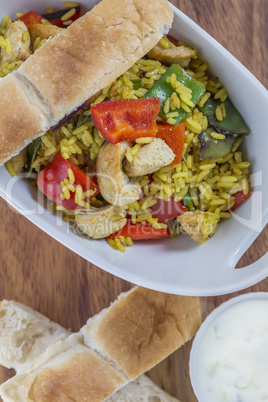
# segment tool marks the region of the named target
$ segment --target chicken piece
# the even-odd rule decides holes
[[[122,162],[126,152],[131,146],[131,142],[123,141],[116,144],[106,143],[102,146],[98,154],[96,166],[98,183],[101,194],[105,200],[111,204],[121,206],[127,205],[139,199],[142,190],[140,185],[129,180],[129,178],[123,171]]]
[[[43,39],[47,39],[51,37],[54,37],[59,34],[65,30],[65,28],[61,28],[55,25],[49,24],[45,24],[39,23],[41,24],[34,24],[29,27],[29,31],[31,40],[31,45],[32,47],[37,36],[41,38],[41,40]]]
[[[126,158],[123,162],[123,168],[126,174],[130,177],[135,177],[150,174],[158,170],[167,165],[171,164],[175,157],[175,155],[171,148],[167,145],[165,141],[159,138],[155,138],[152,142],[148,144],[141,147],[137,154],[133,157],[133,161],[129,162]]]
[[[166,65],[177,64],[181,66],[182,67],[186,67],[189,65],[191,58],[196,56],[196,51],[190,48],[183,46],[171,47],[166,49],[162,45],[158,44],[157,45],[153,47],[151,51],[149,51],[148,56],[152,59],[158,60],[164,64]]]
[[[26,60],[30,55],[30,38],[29,34],[27,39],[24,38],[23,34],[29,31],[23,21],[17,20],[12,22],[4,36],[4,37],[9,39],[11,43],[11,52],[12,53],[8,54],[5,47],[1,49],[1,66],[5,62],[12,63],[10,62],[21,60]]]
[[[27,160],[27,147],[26,147],[17,155],[11,158],[9,162],[12,166],[13,169],[15,173],[15,175],[22,173],[22,172]]]
[[[188,233],[191,238],[201,244],[205,242],[208,237],[212,237],[216,230],[218,226],[217,224],[220,217],[214,213],[206,212],[187,212],[177,217],[178,222],[182,225],[182,229],[187,233]]]
[[[111,234],[124,227],[127,222],[126,215],[126,210],[122,207],[111,205],[107,205],[103,207],[98,209],[92,207],[90,210],[82,209],[75,212],[75,220],[80,230],[85,234],[94,239],[106,238]]]

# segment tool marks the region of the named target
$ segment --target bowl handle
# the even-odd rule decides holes
[[[268,251],[262,257],[253,263],[245,267],[236,269],[232,269],[232,273],[231,276],[234,281],[233,285],[239,284],[240,289],[244,289],[248,287],[252,286],[257,283],[268,277]],[[254,276],[254,282],[252,282],[252,276]],[[243,282],[243,287],[241,286]]]

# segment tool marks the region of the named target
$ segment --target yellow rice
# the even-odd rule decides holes
[[[186,126],[185,141],[181,163],[164,167],[152,175],[149,183],[149,177],[145,176],[130,179],[140,183],[145,197],[125,207],[133,222],[149,223],[155,228],[164,228],[168,226],[152,216],[152,207],[157,202],[157,198],[169,201],[171,196],[176,201],[181,201],[188,191],[193,202],[193,206],[188,209],[207,212],[217,215],[217,219],[224,219],[232,217],[228,210],[235,204],[234,194],[240,190],[246,195],[249,190],[249,162],[243,161],[242,154],[238,149],[242,142],[243,138],[238,138],[229,154],[224,157],[205,161],[199,161],[199,154],[200,144],[197,136],[208,127],[208,120],[191,101],[191,90],[176,80],[175,74],[167,79],[171,84],[174,90],[171,96],[165,100],[163,109],[168,115],[168,122],[174,125],[177,115],[177,108],[182,107],[188,114],[185,120]],[[90,108],[73,117],[61,127],[53,131],[51,130],[41,137],[41,144],[38,150],[36,159],[31,166],[37,173],[41,166],[48,164],[59,150],[64,158],[68,159],[75,165],[83,166],[95,161],[104,140],[92,121]],[[167,67],[158,61],[142,58],[114,82],[102,90],[94,104],[109,100],[128,99],[141,99],[145,94],[166,71]],[[216,118],[220,121],[227,115],[223,103],[229,94],[216,77],[211,77],[207,72],[209,64],[194,56],[185,71],[207,90],[198,103],[199,108],[203,106],[211,96],[220,100],[221,104],[215,111]],[[84,208],[88,208],[92,205],[99,208],[103,205],[102,201],[94,197],[92,191],[84,192],[81,186],[74,186],[74,174],[70,168],[68,172],[68,177],[61,182],[62,192],[61,199],[70,198],[70,192],[74,193],[77,204]],[[0,29],[0,47],[10,50],[10,46],[4,35],[12,21],[8,16],[3,18]],[[109,244],[114,248],[123,251],[134,243],[129,237],[125,238],[121,236],[117,239],[108,239]],[[150,143],[153,139],[144,137],[136,140],[136,144],[126,152],[127,159],[131,162],[134,156],[144,144]],[[0,67],[0,78],[17,69],[23,62],[19,60],[13,63],[3,63]],[[73,213],[57,205],[58,210],[63,211],[65,220],[73,218]],[[41,46],[45,41],[37,37],[31,50],[33,52]],[[165,37],[159,42],[166,48],[175,46]],[[62,20],[67,22],[75,12],[73,8],[63,16]],[[141,79],[141,88],[135,90],[133,80]],[[225,136],[218,133],[212,133],[215,139],[222,140]],[[71,2],[65,2],[66,7],[76,7],[76,3]],[[12,174],[12,163],[9,170]],[[179,43],[185,46],[190,46],[184,43]]]

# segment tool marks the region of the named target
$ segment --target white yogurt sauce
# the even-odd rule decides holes
[[[209,326],[200,343],[197,355],[197,374],[199,386],[204,397],[201,402],[253,402],[268,401],[268,299],[255,299],[242,301],[229,307],[213,320]]]

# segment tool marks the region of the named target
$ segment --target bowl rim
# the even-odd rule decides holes
[[[233,306],[246,301],[251,300],[268,300],[268,292],[262,291],[257,292],[251,292],[242,294],[235,296],[224,302],[217,307],[205,318],[195,336],[191,347],[189,361],[189,374],[192,387],[195,395],[199,402],[203,402],[202,395],[200,388],[198,387],[197,362],[198,351],[201,343],[203,339],[206,334],[208,329],[215,319],[219,317],[223,312],[227,310]]]

